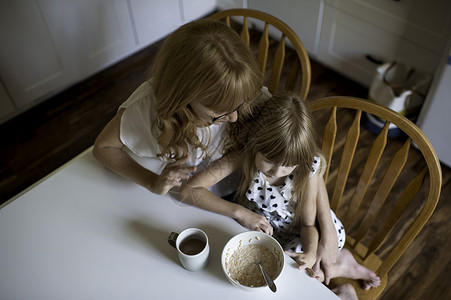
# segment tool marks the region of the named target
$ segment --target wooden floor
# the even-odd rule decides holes
[[[142,81],[148,77],[148,70],[159,44],[155,44],[86,80],[69,88],[41,104],[0,126],[1,143],[0,150],[0,204],[6,201],[92,145],[96,137],[103,127],[114,115],[118,107]],[[436,211],[425,228],[390,274],[388,286],[382,298],[386,300],[403,299],[451,299],[451,289],[448,283],[451,274],[451,228],[450,224],[451,202],[448,198],[451,194],[450,169],[443,165],[443,179],[442,196]],[[308,99],[313,99],[330,95],[340,95],[366,97],[367,89],[312,61],[312,83]]]

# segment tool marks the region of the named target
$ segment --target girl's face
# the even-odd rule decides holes
[[[268,179],[273,179],[285,177],[289,175],[293,172],[296,167],[297,166],[282,166],[276,165],[269,161],[259,152],[258,152],[255,157],[255,163],[257,170],[258,170],[264,174]]]
[[[232,112],[224,112],[220,113],[212,111],[196,101],[193,101],[190,105],[195,114],[200,118],[198,119],[200,119],[208,124],[220,124],[228,122],[236,122],[238,118],[238,111],[239,107],[235,110]]]

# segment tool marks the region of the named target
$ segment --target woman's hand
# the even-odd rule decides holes
[[[300,271],[305,269],[309,275],[309,276],[317,278],[319,278],[319,276],[314,273],[312,269],[311,269],[314,264],[316,260],[315,254],[303,253],[299,253],[291,251],[285,251],[285,253],[298,263]]]
[[[167,164],[161,173],[157,178],[151,185],[150,190],[155,193],[163,195],[168,193],[168,192],[172,187],[181,185],[183,180],[190,178],[191,173],[196,171],[196,166],[187,166],[185,165],[188,160],[190,156],[189,155],[184,158],[180,160]]]
[[[331,272],[330,270],[332,265],[336,263],[337,258],[338,254],[338,243],[335,232],[333,238],[326,239],[324,238],[320,239],[317,250],[316,261],[312,268],[315,274],[319,274],[321,268],[324,275],[324,282],[327,286],[330,281]]]
[[[255,213],[244,207],[240,206],[240,210],[235,219],[244,227],[255,231],[261,231],[269,235],[273,235],[273,229],[271,225],[267,219],[262,215]]]

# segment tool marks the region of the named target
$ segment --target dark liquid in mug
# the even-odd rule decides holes
[[[205,248],[206,244],[206,242],[202,239],[198,237],[189,237],[182,241],[179,247],[182,252],[188,255],[194,255],[199,253]]]

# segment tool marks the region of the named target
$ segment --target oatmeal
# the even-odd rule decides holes
[[[243,285],[251,287],[258,287],[266,284],[263,276],[259,268],[260,267],[254,263],[259,259],[261,259],[261,264],[268,274],[274,280],[277,274],[277,260],[273,253],[264,245],[248,245],[244,246],[240,245],[229,258],[228,263],[226,267],[231,277]]]

